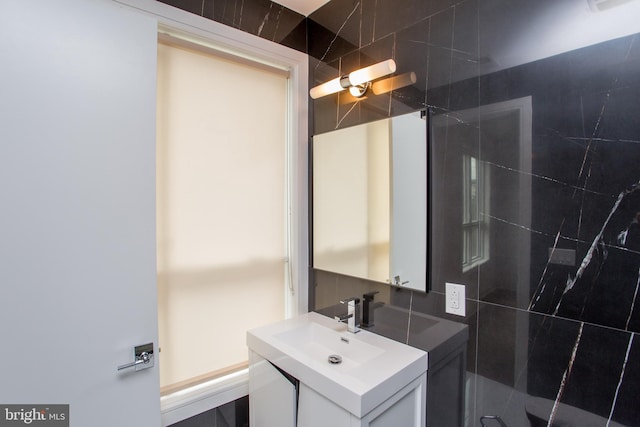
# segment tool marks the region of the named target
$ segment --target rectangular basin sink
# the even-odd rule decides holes
[[[296,348],[317,366],[326,366],[330,356],[334,358],[329,363],[337,366],[330,368],[344,373],[361,366],[384,352],[382,348],[348,336],[341,337],[332,329],[314,322],[310,322],[301,326],[274,336],[278,341],[291,348]],[[340,362],[335,361],[336,357],[339,358]]]
[[[428,356],[426,352],[403,344],[367,331],[361,331],[356,334],[346,332],[346,325],[328,317],[312,312],[294,318],[247,331],[247,344],[250,349],[335,403],[358,417],[362,417],[412,381],[426,372],[428,365]],[[331,363],[335,361],[341,359],[340,363]]]

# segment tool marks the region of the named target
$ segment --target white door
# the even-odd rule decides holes
[[[133,346],[152,342],[157,350],[157,326],[155,244],[155,92],[157,22],[106,0],[1,0],[0,9],[0,405],[70,404],[70,426],[160,426],[158,364],[151,369],[119,373],[116,366],[133,361]]]

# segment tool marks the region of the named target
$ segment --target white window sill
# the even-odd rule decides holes
[[[248,368],[228,375],[161,397],[161,413],[162,427],[166,427],[170,425],[228,403],[248,395],[249,390],[248,381]]]

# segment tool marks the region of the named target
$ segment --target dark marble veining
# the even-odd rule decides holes
[[[369,0],[351,1],[333,0],[309,17],[310,80],[313,85],[390,57],[399,64],[396,74],[414,72],[415,84],[358,102],[342,93],[312,101],[313,133],[320,133],[429,106],[434,112],[430,170],[433,231],[431,261],[431,294],[392,289],[388,297],[390,306],[466,323],[469,327],[466,392],[468,398],[462,425],[480,427],[480,416],[498,415],[507,426],[640,426],[640,336],[640,168],[640,26],[623,17],[639,13],[637,2],[622,3],[606,12],[586,1],[540,2],[497,0]],[[471,235],[464,229],[463,158],[474,157],[486,179],[476,195],[482,199],[476,247],[463,244]],[[444,282],[466,284],[467,312],[464,318],[444,314]],[[313,281],[322,301],[331,301],[337,280],[324,271]],[[464,255],[475,250],[477,260],[468,264]],[[415,330],[406,329],[409,342],[419,336]],[[499,425],[487,419],[486,426]]]
[[[292,48],[307,53],[307,21],[305,17],[277,3],[267,0],[157,0],[161,2],[195,14],[260,37]]]

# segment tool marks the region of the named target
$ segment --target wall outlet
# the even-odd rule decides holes
[[[465,286],[460,284],[446,283],[445,312],[447,313],[461,316],[465,316]]]
[[[459,298],[459,292],[456,288],[452,288],[454,289],[451,289],[449,294],[450,296],[450,308],[456,310],[460,309]]]

